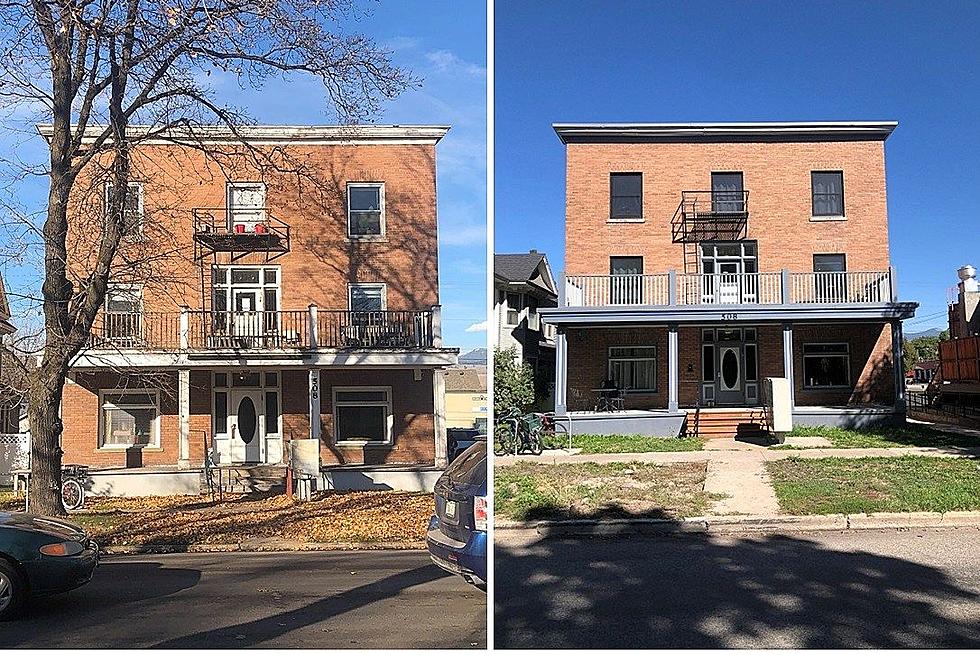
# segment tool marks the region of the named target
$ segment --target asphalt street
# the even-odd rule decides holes
[[[715,536],[693,535],[544,539],[529,532],[498,531],[495,535],[494,635],[496,648],[674,648],[689,647],[722,648],[980,647],[980,529],[963,528],[941,530],[818,532],[788,535]]]
[[[65,595],[35,600],[26,618],[0,625],[0,647],[130,648],[137,647],[205,648],[238,647],[369,648],[473,648],[486,646],[486,594],[433,566],[424,551],[347,551],[306,553],[236,553],[109,557],[102,562],[91,584]]]

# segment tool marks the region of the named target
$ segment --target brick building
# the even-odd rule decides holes
[[[557,330],[556,411],[581,422],[576,431],[677,434],[691,409],[740,411],[765,405],[765,378],[789,378],[794,423],[848,425],[905,420],[901,362],[901,321],[914,315],[916,304],[898,301],[896,278],[889,261],[884,145],[896,122],[835,122],[825,123],[635,124],[556,124],[554,128],[566,149],[566,268],[559,281],[559,307],[540,312]],[[603,387],[618,389],[613,412],[596,411],[610,394]]]
[[[125,215],[127,227],[102,313],[93,328],[91,343],[73,362],[63,403],[65,461],[98,467],[122,486],[122,470],[158,473],[200,470],[208,451],[220,467],[274,466],[281,472],[290,439],[317,439],[326,485],[344,486],[356,478],[369,485],[391,479],[428,479],[446,462],[442,369],[456,362],[457,351],[442,346],[437,265],[436,145],[449,128],[436,126],[287,127],[257,126],[240,129],[246,148],[227,129],[210,128],[193,136],[165,134],[143,140],[133,154],[133,175]],[[83,264],[92,249],[84,225],[105,213],[105,187],[93,172],[89,191],[73,199],[72,257]]]

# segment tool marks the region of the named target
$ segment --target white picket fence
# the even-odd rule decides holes
[[[27,469],[29,461],[29,435],[25,433],[7,434],[0,433],[0,485],[7,485],[12,484],[11,471],[21,469]]]

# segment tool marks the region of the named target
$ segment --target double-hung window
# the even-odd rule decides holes
[[[617,388],[627,389],[631,392],[656,392],[657,388],[656,378],[657,350],[655,346],[618,346],[609,348],[608,359],[608,377],[616,383]]]
[[[385,234],[384,183],[374,182],[349,182],[347,188],[348,237],[353,238],[382,238]]]
[[[228,217],[229,229],[235,232],[248,233],[256,233],[256,226],[265,222],[266,218],[266,188],[264,183],[258,182],[228,182],[227,187]]]
[[[642,173],[610,173],[610,220],[631,221],[638,221],[643,219],[642,178]]]
[[[615,305],[626,304],[624,305],[642,304],[643,300],[643,257],[627,256],[615,256],[610,258],[610,277],[609,304]]]
[[[812,171],[811,176],[812,200],[812,216],[817,217],[844,217],[844,206],[843,175],[842,171]]]
[[[382,283],[361,283],[349,285],[349,303],[350,311],[355,312],[378,312],[386,310],[386,285]]]
[[[128,182],[120,224],[122,236],[127,237],[139,236],[143,233],[144,217],[143,186],[141,182]],[[112,212],[113,204],[113,183],[106,183],[105,192],[105,206],[108,212]]]
[[[101,418],[102,426],[99,447],[107,449],[119,449],[137,446],[159,447],[159,393],[155,390],[104,390],[100,393],[101,403]]]
[[[506,300],[507,305],[506,317],[508,326],[516,326],[520,324],[520,317],[524,307],[524,299],[523,294],[517,293],[506,293]]]
[[[745,212],[745,207],[743,187],[743,174],[739,172],[712,172],[711,177],[711,190],[712,212],[728,214]]]
[[[847,294],[846,256],[842,254],[813,254],[813,263],[815,291],[815,298],[817,302],[845,302]]]
[[[850,387],[849,352],[848,343],[808,343],[803,345],[804,387],[817,389],[822,388]]]
[[[142,333],[143,289],[141,284],[128,284],[110,283],[105,295],[105,339],[119,346],[137,346]]]
[[[391,387],[333,387],[334,441],[339,444],[354,444],[375,445],[392,443],[392,422]]]

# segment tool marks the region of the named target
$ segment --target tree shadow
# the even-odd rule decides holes
[[[857,550],[835,550],[814,539],[798,536],[724,537],[692,534],[654,537],[623,536],[612,539],[540,539],[524,546],[495,545],[495,643],[498,648],[563,648],[586,647],[620,648],[743,647],[848,648],[967,647],[980,645],[980,594],[975,590],[962,587],[943,570],[904,559]],[[957,607],[956,617],[944,612]]]
[[[289,632],[347,613],[375,602],[392,598],[409,588],[425,584],[448,575],[434,566],[427,565],[394,574],[385,578],[322,599],[293,610],[278,613],[271,616],[217,629],[204,631],[155,643],[154,648],[219,648],[224,647],[247,648],[278,638]]]
[[[167,597],[196,586],[200,582],[202,571],[194,569],[168,567],[160,562],[138,561],[115,561],[111,559],[102,561],[90,583],[69,593],[31,599],[27,614],[20,620],[4,624],[0,632],[0,646],[5,648],[29,645],[33,638],[50,630],[69,633],[74,629],[83,629],[91,626],[93,622],[117,620],[126,615],[125,606]],[[154,584],[145,584],[151,578]]]

